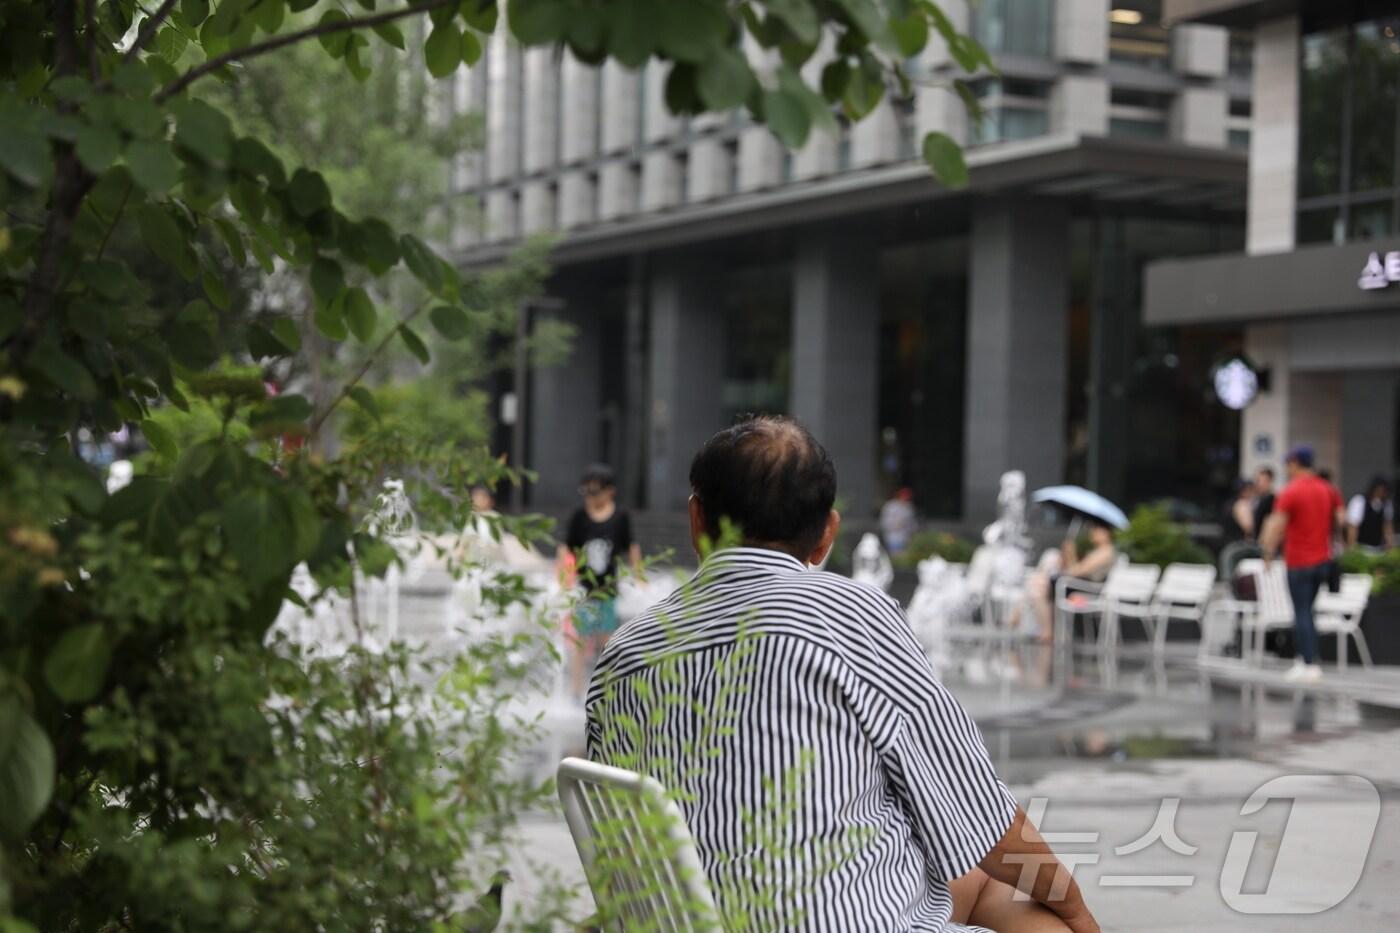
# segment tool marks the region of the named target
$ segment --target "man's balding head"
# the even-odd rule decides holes
[[[703,530],[713,538],[718,536],[721,520],[727,518],[740,529],[745,543],[781,550],[805,560],[824,544],[836,492],[836,471],[825,449],[804,427],[790,419],[773,417],[748,419],[713,436],[696,455],[690,470],[691,487],[703,518]]]

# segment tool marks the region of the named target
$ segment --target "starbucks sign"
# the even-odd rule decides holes
[[[1400,251],[1392,251],[1385,253],[1371,252],[1357,283],[1362,290],[1375,290],[1388,288],[1391,284],[1400,282]]]

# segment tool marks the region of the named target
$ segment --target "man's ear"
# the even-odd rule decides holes
[[[707,533],[705,516],[701,502],[697,496],[691,495],[688,501],[688,509],[690,525],[690,534],[692,546],[697,556],[701,556],[701,542]]]
[[[808,557],[807,562],[814,567],[821,567],[829,556],[840,530],[841,518],[837,510],[833,509],[829,512],[823,533],[818,545]]]

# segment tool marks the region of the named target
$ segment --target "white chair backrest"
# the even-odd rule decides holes
[[[1261,623],[1284,622],[1292,622],[1294,615],[1291,598],[1288,588],[1285,566],[1280,562],[1275,560],[1267,570],[1261,562],[1255,573],[1258,611],[1258,618]]]
[[[1321,612],[1359,616],[1365,611],[1373,583],[1373,577],[1369,574],[1342,574],[1340,591],[1334,594],[1325,588],[1320,591],[1315,603],[1315,608]]]
[[[626,928],[645,928],[672,931],[721,931],[718,913],[692,837],[680,811],[654,778],[576,758],[565,758],[558,767],[557,782],[564,813],[595,898],[605,918]]]
[[[1263,568],[1264,564],[1261,558],[1245,558],[1237,563],[1235,570],[1237,576],[1245,575],[1250,576],[1257,575]]]
[[[1120,563],[1109,572],[1103,592],[1105,598],[1117,601],[1132,602],[1145,602],[1151,599],[1161,573],[1160,569],[1155,565]]]
[[[1157,587],[1156,596],[1157,601],[1165,603],[1194,605],[1203,604],[1209,600],[1217,573],[1216,568],[1210,565],[1201,565],[1178,563],[1173,563],[1166,568]]]

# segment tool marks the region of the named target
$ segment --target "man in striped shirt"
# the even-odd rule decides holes
[[[700,554],[732,525],[742,544],[710,552],[689,585],[619,630],[600,657],[587,701],[589,755],[595,760],[651,774],[676,795],[723,913],[741,913],[758,929],[941,931],[971,925],[1000,931],[1098,930],[1069,871],[1054,856],[996,775],[977,728],[956,700],[937,682],[898,605],[874,588],[810,568],[826,558],[839,528],[834,467],[824,449],[805,429],[790,420],[766,418],[739,423],[708,440],[691,465],[690,528]]]

